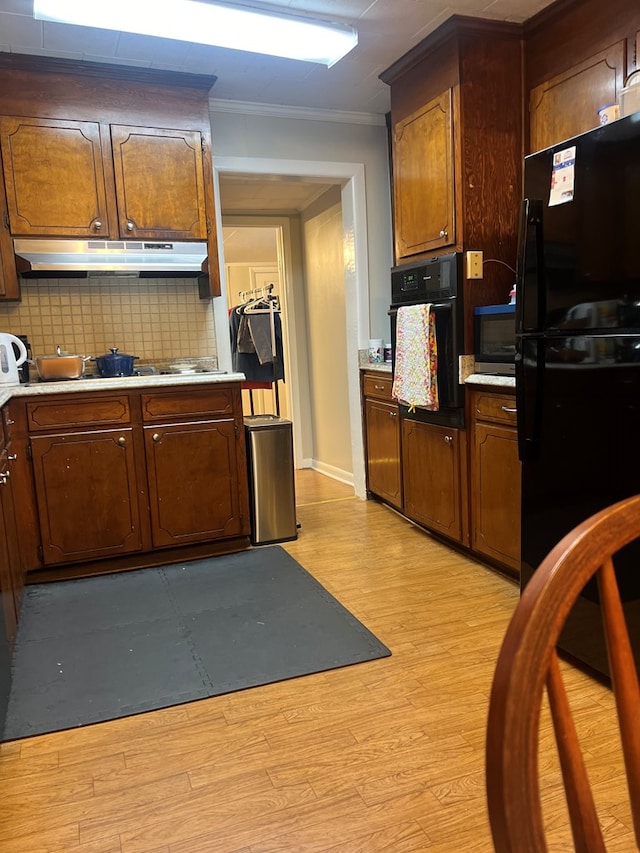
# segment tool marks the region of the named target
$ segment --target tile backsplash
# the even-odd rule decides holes
[[[100,356],[116,346],[123,353],[139,356],[141,361],[152,363],[156,360],[197,357],[217,357],[212,302],[199,299],[197,283],[194,279],[121,279],[112,277],[94,278],[83,280],[51,279],[34,279],[21,281],[22,302],[16,303],[0,303],[0,331],[26,335],[31,345],[33,356],[53,354],[58,344],[64,351],[89,356]]]

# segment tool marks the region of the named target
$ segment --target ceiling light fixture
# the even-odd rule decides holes
[[[34,15],[36,19],[153,36],[320,63],[330,67],[356,46],[358,39],[357,31],[351,27],[329,22],[213,2],[199,2],[195,0],[110,0],[106,3],[94,3],[89,0],[34,0]]]

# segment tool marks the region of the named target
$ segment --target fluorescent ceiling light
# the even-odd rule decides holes
[[[300,17],[261,11],[247,7],[233,7],[222,3],[193,0],[109,0],[103,3],[86,0],[34,0],[34,17],[37,19],[153,36],[320,63],[330,67],[352,49],[358,42],[357,31],[350,27]]]

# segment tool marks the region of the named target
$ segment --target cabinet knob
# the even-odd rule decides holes
[[[102,221],[98,219],[99,220],[95,220],[94,225],[95,229],[97,230],[101,230],[103,226],[103,225]]]
[[[123,436],[121,436],[117,439],[117,443],[121,446],[125,446],[126,444],[126,438]]]
[[[160,434],[156,433],[154,433],[152,437],[152,440],[157,443],[158,442],[159,442],[161,438]]]
[[[444,437],[444,441],[449,445],[451,445],[453,442],[453,437],[449,435],[448,435]]]
[[[440,232],[439,236],[442,238],[448,238],[448,232],[446,229],[442,229]]]
[[[130,220],[128,222],[127,220],[126,227],[127,231],[133,231],[135,227],[134,223]]]

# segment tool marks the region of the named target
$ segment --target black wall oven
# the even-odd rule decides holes
[[[409,414],[407,406],[400,404],[401,417],[431,423],[460,428],[464,427],[464,388],[459,382],[459,358],[463,353],[462,257],[461,253],[451,253],[413,264],[394,267],[391,271],[391,284],[392,300],[389,312],[393,358],[393,369],[395,373],[396,331],[397,310],[401,306],[431,303],[435,316],[437,351],[437,374],[439,405],[438,411],[417,408]]]

